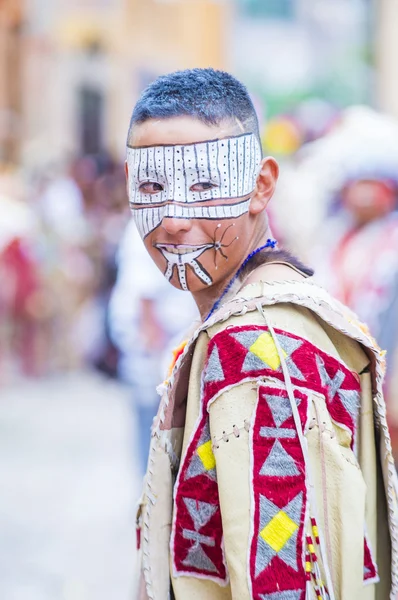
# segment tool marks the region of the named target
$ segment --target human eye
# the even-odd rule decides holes
[[[195,184],[190,187],[190,191],[195,192],[201,192],[208,191],[217,187],[219,187],[215,183],[208,181],[202,181],[204,182],[199,182]]]
[[[142,182],[139,186],[139,190],[141,193],[148,194],[156,194],[164,190],[163,186],[159,183],[150,181],[145,181],[147,182]]]

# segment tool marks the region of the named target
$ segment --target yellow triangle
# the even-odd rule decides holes
[[[269,332],[265,332],[259,336],[249,349],[249,350],[264,362],[270,366],[272,370],[277,370],[280,366],[280,359],[274,342],[272,336]],[[286,358],[287,356],[286,352],[282,350],[282,355]]]
[[[197,453],[204,467],[207,471],[211,470],[216,467],[216,463],[212,448],[212,444],[211,439],[197,448]]]

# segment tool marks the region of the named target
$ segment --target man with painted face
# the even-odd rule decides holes
[[[203,320],[178,357],[167,381],[163,384],[161,404],[153,426],[147,474],[137,519],[141,569],[139,599],[216,600],[393,599],[397,590],[398,534],[396,520],[396,478],[381,386],[384,367],[383,353],[351,312],[311,281],[311,273],[276,245],[268,226],[266,207],[274,192],[279,170],[274,158],[262,158],[256,114],[245,87],[229,74],[211,69],[194,69],[160,77],[145,90],[134,109],[129,130],[126,167],[130,203],[134,219],[152,259],[174,286],[192,293]]]

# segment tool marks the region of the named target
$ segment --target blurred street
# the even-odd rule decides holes
[[[134,528],[134,507],[139,491],[139,482],[132,463],[132,420],[126,388],[90,373],[77,373],[43,380],[22,382],[2,391],[0,405],[0,599],[5,600],[126,600],[130,597],[134,564],[135,533]]]

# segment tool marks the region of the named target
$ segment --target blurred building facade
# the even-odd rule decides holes
[[[376,82],[376,104],[378,108],[398,118],[398,84],[397,69],[398,47],[398,3],[393,0],[378,0],[373,4],[376,11],[375,25],[376,29],[375,38]]]
[[[123,158],[125,133],[132,106],[142,88],[160,73],[193,66],[227,68],[243,79],[253,93],[261,117],[288,110],[291,105],[314,96],[329,100],[341,107],[351,103],[370,102],[391,113],[398,114],[398,92],[395,74],[397,43],[395,24],[398,10],[395,0],[351,0],[266,0],[89,0],[0,0],[0,159],[8,161],[22,160],[26,164],[52,161],[70,154],[93,154],[105,148],[118,158]]]
[[[21,69],[22,65],[22,36],[23,12],[22,0],[1,0],[0,5],[0,162],[13,162],[18,159],[20,143],[22,133],[20,117],[22,112],[22,87],[21,83],[22,77]]]
[[[26,134],[22,149],[23,162],[34,162],[39,154],[44,160],[68,154],[95,154],[105,148],[120,159],[123,155],[126,131],[133,103],[143,87],[159,74],[176,69],[198,66],[225,67],[225,45],[222,34],[226,21],[227,3],[208,0],[189,0],[185,2],[171,2],[164,0],[53,0],[49,6],[47,0],[32,0],[26,7],[25,22],[24,89],[23,121]]]

